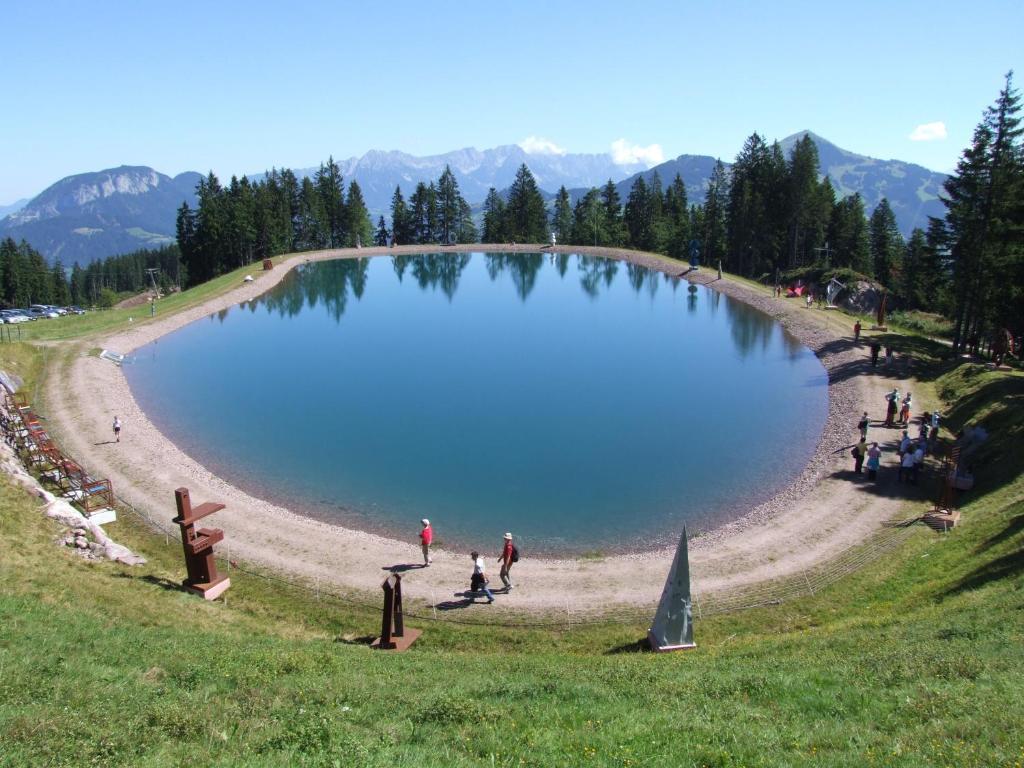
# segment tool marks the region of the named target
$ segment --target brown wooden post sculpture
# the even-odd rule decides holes
[[[371,647],[381,650],[405,651],[421,634],[421,630],[404,627],[401,591],[401,577],[398,573],[390,575],[383,583],[384,602],[381,637],[372,643]]]
[[[263,259],[262,266],[264,271],[269,271],[273,269],[273,261],[270,259]]]
[[[213,545],[223,540],[223,530],[203,528],[196,530],[196,524],[199,520],[224,508],[224,504],[209,502],[204,503],[192,509],[188,488],[181,487],[175,490],[175,494],[178,516],[173,519],[180,527],[188,578],[183,581],[183,586],[189,591],[202,596],[207,600],[213,600],[225,591],[230,585],[230,579],[218,573],[214,557]]]

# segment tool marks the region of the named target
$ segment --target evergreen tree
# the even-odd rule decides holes
[[[688,244],[691,238],[690,221],[690,214],[686,188],[681,176],[677,173],[665,194],[664,213],[665,245],[667,254],[676,259],[686,259]]]
[[[457,181],[449,166],[446,164],[437,184],[437,199],[438,233],[442,244],[449,244],[456,241],[461,224],[460,195]]]
[[[410,221],[411,216],[399,186],[397,186],[392,197],[391,206],[392,235],[395,245],[412,243],[413,236]]]
[[[196,214],[190,210],[187,202],[183,202],[177,213],[176,226],[177,243],[182,255],[183,271],[187,274],[189,270],[195,267],[200,257],[198,250],[198,241],[196,233]],[[81,292],[75,303],[89,303],[90,299],[86,295],[84,284],[80,288]]]
[[[459,204],[459,218],[457,232],[457,242],[461,244],[465,244],[478,242],[478,234],[476,226],[473,219],[472,209],[468,202],[459,194],[458,200]]]
[[[922,309],[926,307],[928,297],[924,271],[927,258],[928,247],[925,234],[920,228],[915,228],[905,248],[899,282],[899,293],[907,309]]]
[[[828,238],[834,255],[833,262],[835,266],[850,268],[861,274],[870,275],[872,270],[871,257],[867,225],[862,198],[858,192],[839,201],[833,209]]]
[[[60,307],[65,307],[71,304],[70,288],[66,274],[61,260],[57,259],[51,271],[50,303]]]
[[[88,303],[85,287],[85,274],[77,261],[73,264],[70,282],[70,304],[79,306]]]
[[[1019,95],[1012,86],[1012,72],[1007,74],[1005,84],[995,104],[987,109],[954,173],[945,183],[947,215],[946,222],[953,271],[954,327],[953,350],[963,350],[973,338],[980,338],[995,329],[1008,326],[1019,332],[1024,308],[1021,279],[1024,275],[1024,257],[1020,234],[1024,221],[1022,206],[1024,167]]]
[[[410,218],[412,235],[409,242],[416,244],[427,244],[437,242],[437,215],[436,192],[433,182],[429,186],[419,181],[410,200]]]
[[[805,134],[794,146],[791,152],[787,169],[786,196],[787,210],[785,260],[783,265],[786,270],[814,263],[816,250],[821,246],[826,233],[834,199],[829,202],[827,207],[820,204],[822,195],[818,181],[819,169],[819,157],[816,145],[809,134]]]
[[[228,271],[252,262],[256,248],[257,233],[256,220],[256,199],[252,186],[244,175],[240,181],[233,176],[227,191],[225,247],[223,271]]]
[[[572,209],[569,194],[563,184],[559,190],[556,197],[551,222],[551,228],[555,235],[558,243],[572,243],[573,219]]]
[[[626,203],[624,215],[624,224],[628,234],[630,247],[647,251],[654,250],[655,246],[654,238],[655,232],[650,195],[647,185],[642,175],[638,175],[631,188]]]
[[[347,217],[345,228],[347,233],[347,246],[352,247],[369,245],[373,241],[374,231],[372,222],[358,183],[354,180],[349,183],[348,195],[345,208]]]
[[[326,164],[321,164],[315,176],[315,186],[320,199],[319,209],[321,213],[326,246],[333,248],[343,247],[355,240],[347,226],[356,217],[346,211],[346,203],[344,195],[343,178],[338,165],[331,156]]]
[[[869,238],[873,275],[878,282],[891,289],[897,285],[901,256],[905,246],[902,236],[899,231],[894,214],[887,199],[883,197],[870,218],[869,229]]]
[[[533,175],[526,165],[522,163],[509,190],[506,208],[507,236],[514,242],[539,243],[547,241],[547,217],[545,203]]]
[[[663,253],[667,252],[667,248],[669,233],[665,213],[665,197],[659,173],[655,170],[652,174],[648,184],[648,196],[651,226],[650,250],[656,252]]]
[[[323,210],[323,200],[314,183],[309,177],[302,179],[299,190],[299,210],[296,235],[296,250],[314,250],[326,248],[330,242],[330,235],[326,215]]]
[[[483,228],[482,239],[483,243],[500,243],[507,242],[506,207],[505,202],[495,189],[491,187],[484,202]]]
[[[30,304],[52,304],[52,280],[50,271],[42,254],[23,240],[19,247],[23,251],[27,277],[26,284]]]
[[[590,244],[597,245],[606,242],[604,209],[598,188],[592,188],[581,198],[577,201],[573,211],[573,242],[579,244]]]
[[[945,220],[932,217],[929,221],[929,226],[925,236],[925,248],[920,257],[917,295],[920,301],[919,308],[925,311],[953,316],[950,301],[950,291],[951,273],[949,259],[949,234],[946,228]]]
[[[385,247],[389,244],[390,238],[390,234],[387,228],[383,215],[380,215],[378,223],[377,230],[374,241],[376,246]]]
[[[717,160],[706,191],[702,214],[702,226],[693,228],[694,234],[702,233],[704,237],[698,237],[702,242],[702,254],[705,262],[711,264],[720,261],[729,265],[733,263],[727,256],[728,240],[728,224],[727,219],[730,194],[730,185],[723,162]]]
[[[728,208],[728,250],[733,267],[739,274],[751,276],[774,274],[781,265],[781,250],[785,221],[785,163],[777,144],[769,148],[758,134],[754,133],[746,141],[732,168]]]
[[[624,245],[626,238],[626,232],[622,214],[621,199],[614,183],[610,178],[601,191],[601,196],[603,219],[601,228],[604,236],[602,245],[617,247]]]

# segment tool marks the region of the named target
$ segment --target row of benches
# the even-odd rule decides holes
[[[35,468],[58,487],[64,497],[80,506],[88,516],[105,509],[114,510],[114,494],[110,479],[98,479],[91,476],[75,461],[62,453],[47,433],[39,418],[33,411],[24,395],[11,391],[4,385],[0,385],[3,392],[3,400],[0,406],[0,425],[4,438],[14,449],[30,469]]]

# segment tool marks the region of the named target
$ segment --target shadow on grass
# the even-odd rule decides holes
[[[167,591],[187,592],[181,582],[171,580],[165,577],[159,577],[151,574],[143,575],[138,575],[126,572],[121,572],[116,574],[116,578],[138,580]]]
[[[486,596],[484,592],[476,592],[469,590],[462,592],[455,592],[454,597],[463,599],[443,601],[433,605],[438,611],[446,611],[462,609],[477,604],[476,598],[482,598],[481,605],[487,605]],[[492,594],[506,594],[510,591],[506,588],[501,589],[492,589]]]
[[[947,589],[943,596],[950,596],[964,592],[974,590],[996,581],[1017,577],[1024,573],[1024,549],[1018,549],[1017,551],[991,561],[980,566]]]
[[[640,653],[650,653],[651,649],[647,639],[645,638],[614,647],[604,652],[604,655],[614,655]]]
[[[1007,525],[1003,530],[987,539],[979,545],[978,550],[983,551],[991,548],[1011,538],[1024,531],[1024,514],[1020,514],[1010,519]]]
[[[378,638],[374,635],[354,636],[343,635],[335,638],[334,642],[340,644],[364,646],[369,645]]]
[[[964,457],[965,464],[972,469],[980,483],[975,485],[987,493],[998,489],[1017,478],[1023,467],[1016,451],[1011,449],[1024,439],[1024,377],[1008,373],[996,373],[986,366],[974,365],[957,372],[960,383],[951,386],[949,392],[940,391],[940,395],[949,396],[964,389],[969,390],[960,396],[944,416],[950,430],[959,430],[969,425],[982,425],[990,436]]]

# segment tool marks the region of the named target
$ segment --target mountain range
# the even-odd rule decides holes
[[[25,240],[52,261],[60,260],[66,265],[78,262],[84,265],[98,259],[147,247],[157,247],[175,242],[177,211],[183,201],[196,205],[195,188],[202,176],[194,172],[186,172],[172,178],[145,166],[123,166],[98,172],[79,174],[64,178],[0,221],[0,236]]]
[[[0,236],[26,240],[51,260],[84,264],[110,255],[174,242],[176,213],[183,201],[195,206],[195,188],[202,175],[191,171],[172,178],[143,165],[124,167],[66,177],[0,220]],[[607,154],[530,154],[514,144],[481,151],[471,148],[423,158],[396,151],[374,151],[338,163],[346,181],[357,180],[372,215],[387,214],[395,187],[400,185],[407,200],[417,183],[436,180],[447,164],[456,176],[464,197],[471,203],[480,204],[491,186],[504,191],[511,183],[520,164],[526,163],[549,199],[564,184],[575,200],[590,188],[614,181],[624,202],[638,174],[649,180],[657,173],[666,188],[678,172],[685,182],[690,203],[702,202],[716,159],[706,155],[683,155],[651,168],[617,164]],[[928,216],[941,216],[945,212],[939,196],[946,175],[897,160],[879,160],[849,152],[806,130],[779,142],[786,156],[803,134],[809,134],[818,148],[822,176],[827,174],[840,197],[859,191],[869,214],[884,196],[892,205],[901,232],[907,237],[915,227],[926,228]],[[294,171],[300,177],[315,174],[316,167]]]

